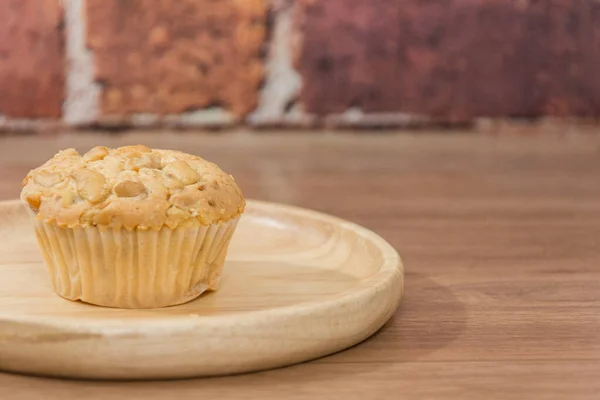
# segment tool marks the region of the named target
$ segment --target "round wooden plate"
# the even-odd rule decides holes
[[[104,379],[140,379],[177,378],[239,373],[290,365],[340,351],[369,337],[387,321],[398,306],[403,289],[403,268],[397,252],[379,236],[355,224],[316,212],[282,205],[251,201],[235,235],[228,254],[220,289],[183,305],[161,309],[143,310],[110,309],[65,300],[54,294],[44,268],[26,212],[18,201],[0,202],[0,370],[55,376]]]

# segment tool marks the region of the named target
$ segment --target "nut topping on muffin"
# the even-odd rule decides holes
[[[23,182],[22,198],[42,220],[66,227],[103,225],[131,229],[159,229],[163,226],[173,227],[196,221],[203,225],[223,222],[238,216],[244,211],[245,203],[242,194],[233,178],[214,164],[195,156],[172,150],[154,150],[142,145],[135,145],[112,149],[102,146],[94,147],[82,156],[75,149],[68,149],[60,152],[47,162],[29,173]]]

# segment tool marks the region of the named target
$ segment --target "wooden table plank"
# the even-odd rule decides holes
[[[130,400],[186,398],[253,399],[359,399],[488,399],[492,400],[521,399],[597,399],[600,392],[600,383],[598,379],[599,361],[568,360],[551,362],[541,361],[513,361],[434,363],[417,361],[401,363],[344,363],[335,365],[318,363],[305,364],[256,374],[198,380],[151,382],[87,382],[35,379],[14,375],[4,375],[1,380],[3,393],[10,393],[9,399],[30,399],[61,400],[75,398],[98,399],[126,399]]]
[[[86,395],[89,399],[199,397],[289,399],[328,398],[426,399],[599,398],[600,392],[600,135],[573,133],[482,135],[467,133],[421,132],[417,134],[319,134],[304,132],[254,134],[243,132],[212,134],[141,132],[108,135],[71,133],[55,136],[0,137],[0,199],[17,198],[22,177],[60,148],[73,146],[84,150],[96,144],[114,146],[141,142],[153,147],[179,148],[206,156],[234,175],[248,197],[290,203],[336,214],[364,225],[381,234],[401,252],[407,268],[405,300],[392,320],[375,337],[345,352],[294,367],[242,376],[173,382],[120,383],[78,382],[0,374],[0,398],[17,399],[60,399]]]

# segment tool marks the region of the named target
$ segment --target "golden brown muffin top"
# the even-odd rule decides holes
[[[152,149],[142,145],[135,145],[112,149],[101,146],[95,147],[82,156],[74,148],[61,151],[43,165],[31,171],[24,180],[21,197],[40,218],[48,222],[54,222],[63,227],[90,226],[123,227],[129,229],[159,229],[165,225],[172,228],[184,223],[198,221],[202,226],[226,221],[244,212],[245,200],[233,178],[214,164],[196,156],[177,151]]]

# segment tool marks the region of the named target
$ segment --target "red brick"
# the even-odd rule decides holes
[[[464,120],[476,116],[600,115],[600,3],[586,0],[412,0],[398,1],[376,0],[299,0],[298,27],[302,37],[302,45],[297,56],[297,66],[304,80],[300,100],[308,111],[321,114],[341,112],[352,106],[357,106],[368,112],[400,111],[434,116],[451,120]]]
[[[64,43],[62,23],[63,19],[62,9],[58,0],[0,0],[0,114],[10,117],[20,118],[35,117],[60,117],[64,91]]]
[[[107,0],[87,0],[87,42],[93,52],[96,65],[96,79],[103,84],[101,106],[103,115],[124,115],[143,112],[162,114],[180,113],[213,105],[220,105],[240,115],[247,113],[256,107],[257,94],[263,75],[263,59],[261,52],[264,39],[267,8],[265,0]]]

